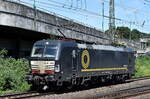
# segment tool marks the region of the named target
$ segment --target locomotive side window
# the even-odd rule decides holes
[[[56,56],[57,48],[56,46],[47,46],[44,52],[43,58],[44,57],[55,57]]]
[[[34,46],[32,52],[31,57],[42,57],[43,52],[44,48],[44,46]]]

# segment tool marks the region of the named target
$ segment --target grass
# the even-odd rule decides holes
[[[30,89],[30,85],[24,80],[26,79],[24,79],[26,74],[28,73],[29,69],[29,65],[27,60],[23,59],[6,58],[4,58],[0,57],[0,95],[1,95],[13,92],[24,92]]]
[[[142,56],[141,57],[137,57],[136,62],[136,67],[135,65],[136,70],[135,77],[139,77],[150,76],[150,57],[146,57]]]
[[[12,57],[7,58],[3,57],[7,54],[7,51],[5,50],[1,50],[0,53],[0,95],[9,93],[14,92],[22,92],[26,91],[30,89],[30,85],[28,84],[24,78],[25,78],[25,76],[29,71],[29,64],[28,60],[24,59],[20,59],[10,58]]]

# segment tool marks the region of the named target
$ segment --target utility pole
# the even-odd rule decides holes
[[[131,36],[132,38],[131,31],[131,25],[132,23],[130,21],[130,30],[129,39],[131,42]]]
[[[37,12],[36,5],[36,1],[34,0],[33,6],[34,10],[34,30],[36,30],[36,20]]]
[[[102,29],[104,33],[104,2],[102,2],[102,17],[103,15],[102,24]]]
[[[116,40],[115,39],[115,1],[114,0],[110,0],[109,7],[109,33],[112,38],[112,41]]]

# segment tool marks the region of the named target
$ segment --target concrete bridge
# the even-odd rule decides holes
[[[13,27],[21,28],[38,32],[55,35],[57,36],[61,36],[63,35],[59,33],[58,29],[59,29],[63,32],[66,37],[84,41],[89,42],[96,42],[105,44],[109,43],[108,38],[105,34],[98,30],[82,25],[78,23],[73,22],[73,20],[70,20],[59,17],[58,16],[47,13],[37,10],[36,11],[32,8],[25,6],[21,4],[12,2],[8,2],[1,0],[0,3],[0,25],[8,26]]]
[[[73,20],[66,18],[61,17],[54,14],[47,13],[19,3],[15,2],[11,2],[7,0],[0,0],[0,34],[1,32],[0,41],[0,49],[4,49],[3,48],[7,49],[9,53],[8,54],[9,56],[20,57],[25,57],[30,55],[30,53],[32,46],[35,41],[44,39],[48,39],[53,35],[58,36],[56,37],[61,37],[64,35],[68,38],[69,38],[90,43],[109,44],[111,43],[110,36],[109,36],[101,31],[91,27],[73,21]],[[128,46],[137,49],[139,49],[139,43],[130,41],[122,40],[127,43]]]
[[[7,1],[8,0],[0,0],[0,29],[1,33],[0,40],[0,49],[4,48],[8,50],[10,55],[23,56],[29,55],[32,45],[35,41],[43,39],[49,39],[51,35],[60,36],[60,37],[64,35],[60,34],[62,33],[68,38],[70,38],[87,42],[92,43],[110,44],[112,42],[108,39],[109,37],[108,36],[99,30],[80,24],[71,20],[56,16],[36,9],[36,10],[32,8],[19,3]]]

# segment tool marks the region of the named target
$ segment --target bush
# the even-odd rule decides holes
[[[23,59],[21,59],[7,58],[1,57],[4,55],[0,55],[0,93],[3,93],[4,91],[8,91],[10,90],[22,92],[23,91],[29,90],[30,86],[25,80],[24,78],[27,73],[28,73],[29,69],[29,64],[27,60]]]
[[[146,57],[142,56],[144,57],[138,57],[136,60],[136,71],[137,71],[135,75],[135,77],[139,77],[150,76],[150,57]]]

